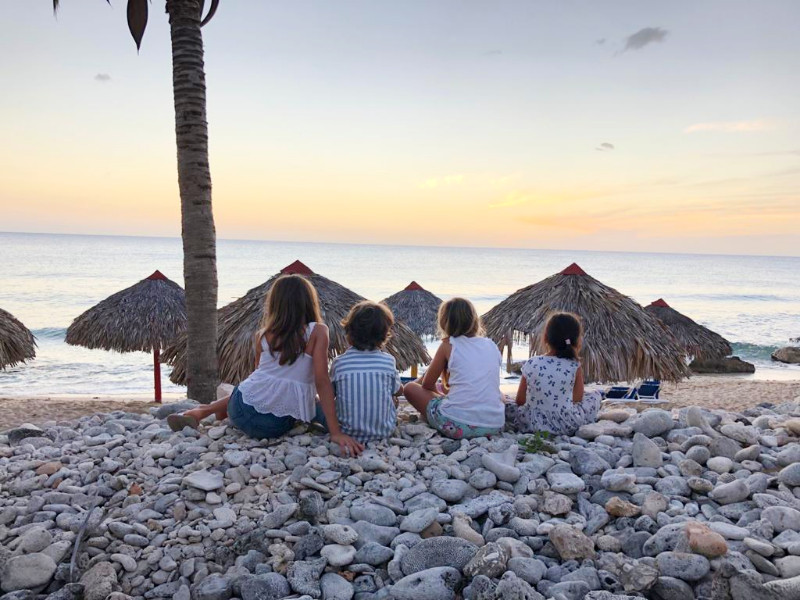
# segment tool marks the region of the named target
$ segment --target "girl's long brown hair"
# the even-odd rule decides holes
[[[293,364],[304,351],[306,344],[305,334],[307,325],[312,322],[321,322],[318,296],[314,286],[303,276],[291,274],[282,276],[275,280],[265,301],[264,313],[258,339],[266,334],[272,355],[280,351],[279,365]]]

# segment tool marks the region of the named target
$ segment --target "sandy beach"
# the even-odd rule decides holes
[[[677,408],[695,405],[711,409],[723,409],[729,411],[737,411],[766,402],[777,404],[794,400],[800,397],[800,381],[772,381],[754,380],[733,376],[694,376],[679,384],[665,384],[661,397],[669,402],[668,407]],[[157,405],[143,396],[136,397],[114,396],[54,396],[43,397],[1,397],[0,431],[26,422],[38,424],[50,421],[68,421],[82,416],[121,410],[144,414],[149,408]],[[177,401],[181,398],[177,395],[163,399],[165,403]],[[516,386],[508,385],[503,387],[506,393],[512,393]]]

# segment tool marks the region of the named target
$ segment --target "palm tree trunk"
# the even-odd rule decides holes
[[[178,176],[182,211],[182,233],[184,257],[184,272],[187,312],[187,396],[204,404],[215,400],[218,379],[217,344],[217,305],[216,236],[212,210],[211,183],[208,150],[208,130],[206,118],[206,94],[201,23],[202,0],[167,0],[166,6],[169,17],[172,44],[173,84],[177,147]]]

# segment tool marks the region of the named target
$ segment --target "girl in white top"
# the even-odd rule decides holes
[[[187,426],[196,428],[202,419],[214,413],[219,421],[227,417],[246,434],[257,439],[274,438],[285,434],[292,428],[297,420],[311,422],[317,413],[315,401],[317,393],[332,441],[339,444],[345,454],[357,455],[364,446],[341,432],[335,410],[333,389],[328,373],[329,330],[321,321],[318,298],[313,285],[301,275],[282,275],[273,283],[265,302],[263,323],[256,335],[256,367],[253,373],[235,388],[231,396],[168,418],[168,423],[173,430],[178,431]]]
[[[498,434],[502,431],[505,421],[505,408],[500,386],[501,355],[496,345],[489,339],[481,336],[481,323],[473,304],[464,298],[454,298],[440,305],[438,318],[439,328],[445,336],[422,381],[406,384],[404,392],[406,399],[417,409],[430,425],[446,436],[455,439],[480,437]],[[445,394],[441,395],[437,389],[437,381],[442,376]]]

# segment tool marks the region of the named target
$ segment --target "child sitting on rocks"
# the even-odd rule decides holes
[[[438,316],[439,328],[445,336],[421,382],[408,383],[405,387],[405,397],[422,415],[427,422],[444,435],[453,439],[471,438],[495,435],[502,431],[505,420],[504,398],[499,388],[501,356],[496,344],[489,339],[481,336],[481,321],[472,303],[462,298],[454,298],[441,305]],[[442,375],[444,383],[444,396],[437,389],[437,381]]]
[[[280,276],[272,285],[265,301],[263,324],[255,336],[256,352],[256,363],[254,372],[235,388],[230,397],[187,411],[180,415],[170,415],[166,421],[174,432],[187,427],[198,428],[199,421],[213,414],[220,420],[229,417],[232,423],[250,437],[260,439],[280,437],[293,428],[297,420],[310,422],[319,416],[315,402],[317,394],[331,433],[331,442],[338,443],[345,455],[357,455],[364,447],[340,430],[336,417],[332,387],[328,372],[329,329],[321,320],[318,296],[312,284],[299,274]]]
[[[395,429],[397,417],[396,398],[404,393],[394,357],[382,350],[389,337],[394,318],[388,306],[364,300],[353,307],[343,323],[350,348],[334,360],[329,374],[334,387],[336,400],[336,413],[342,432],[361,442],[366,442],[388,438]]]
[[[598,392],[584,393],[584,383],[583,372],[579,357],[582,341],[582,327],[578,317],[568,313],[556,313],[549,318],[543,333],[544,343],[548,350],[547,355],[531,357],[521,368],[522,376],[516,396],[517,407],[514,423],[517,430],[526,433],[545,431],[555,435],[573,435],[581,425],[595,422],[600,406],[601,398]]]

